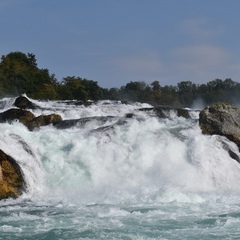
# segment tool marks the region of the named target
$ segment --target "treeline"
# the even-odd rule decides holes
[[[167,85],[162,87],[158,81],[154,81],[150,84],[143,82],[130,82],[119,88],[101,88],[96,81],[81,78],[73,76],[68,76],[59,81],[56,78],[54,74],[50,74],[48,69],[38,69],[37,62],[35,55],[31,53],[25,54],[21,52],[12,52],[7,55],[1,57],[0,68],[0,97],[11,96],[15,96],[26,93],[30,97],[35,99],[64,100],[71,100],[73,99],[85,101],[89,99],[94,100],[100,100],[105,99],[125,101],[136,101],[149,103],[153,105],[164,105],[178,107],[191,107],[195,102],[200,100],[207,104],[223,101],[235,104],[239,102],[240,90],[240,83],[234,81],[229,78],[224,80],[218,79],[213,80],[205,84],[196,84],[189,81],[178,82],[177,86]]]
[[[143,82],[131,82],[120,88],[121,89],[114,88],[103,90],[103,92],[106,98],[114,100],[129,100],[149,103],[153,105],[164,105],[176,107],[191,107],[195,104],[201,102],[205,105],[218,102],[227,102],[233,104],[239,104],[240,88],[240,83],[232,81],[230,78],[225,80],[217,79],[211,81],[206,84],[196,84],[189,81],[183,81],[178,83],[177,86],[167,85],[162,87],[158,81],[154,81],[149,85]]]

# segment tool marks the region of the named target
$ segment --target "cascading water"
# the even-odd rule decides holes
[[[228,147],[239,156],[237,145],[223,137],[202,135],[197,122],[198,112],[192,112],[192,119],[184,119],[171,112],[168,119],[160,119],[152,113],[137,110],[150,105],[137,103],[123,104],[118,102],[102,101],[87,107],[61,102],[42,102],[31,100],[40,107],[32,111],[35,115],[57,113],[65,120],[84,118],[88,120],[77,123],[66,129],[50,126],[46,126],[32,132],[18,122],[0,124],[0,149],[17,160],[23,171],[28,188],[27,192],[15,200],[10,199],[0,202],[0,239],[169,239],[239,239],[240,207],[239,200],[240,164],[230,157],[224,146]],[[12,107],[13,99],[3,99],[1,105],[2,111]],[[127,113],[132,113],[131,117],[126,117]]]

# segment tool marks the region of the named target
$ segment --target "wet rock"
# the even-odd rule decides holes
[[[57,114],[41,115],[37,117],[35,117],[33,113],[29,111],[21,109],[10,109],[6,111],[1,113],[0,114],[0,123],[4,123],[6,122],[11,123],[17,120],[26,126],[29,130],[33,130],[34,128],[38,128],[42,126],[45,126],[51,124],[55,124],[63,120],[61,116]]]
[[[220,104],[216,104],[209,106],[208,106],[201,111],[199,115],[199,124],[203,134],[207,134],[212,135],[214,134],[224,136],[228,138],[230,140],[237,144],[237,145],[240,149],[240,109],[237,108],[225,103],[218,103]]]
[[[135,115],[132,113],[128,113],[124,115],[126,116],[124,117],[129,118],[133,118]]]
[[[26,124],[29,129],[29,130],[33,130],[35,128],[39,128],[39,127],[48,125],[52,124],[56,124],[62,121],[62,117],[60,115],[56,114],[51,114],[47,115],[41,115],[37,117],[34,118]]]
[[[172,111],[179,117],[183,117],[187,119],[191,117],[188,110],[187,109],[175,108],[163,106],[156,106],[158,107],[146,108],[142,108],[138,110],[143,111],[153,111],[158,117],[163,118],[170,118],[171,112]]]
[[[94,101],[90,100],[85,101],[81,100],[66,100],[68,101],[64,100],[66,101],[58,101],[60,104],[61,102],[68,105],[82,106],[86,106],[86,107],[91,105],[95,103]]]
[[[13,105],[21,109],[34,109],[38,106],[37,105],[31,102],[28,98],[23,96],[18,96],[20,97],[17,97]]]
[[[22,171],[21,171],[20,167],[15,160],[6,154],[1,150],[0,151],[0,200],[8,198],[16,198],[20,196],[25,189],[25,183]]]
[[[73,127],[81,128],[85,127],[88,123],[95,121],[100,125],[101,124],[105,124],[107,121],[115,119],[113,116],[99,116],[97,117],[89,117],[77,119],[73,119],[60,121],[53,124],[57,129],[65,129]]]
[[[35,117],[33,113],[29,111],[20,109],[10,109],[4,112],[0,113],[0,123],[8,122],[10,123],[17,120],[25,125]]]

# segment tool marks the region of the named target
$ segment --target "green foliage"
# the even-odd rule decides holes
[[[56,79],[54,74],[50,74],[48,69],[39,69],[37,66],[37,62],[34,54],[30,53],[26,54],[19,52],[12,52],[5,56],[2,56],[0,64],[0,96],[5,96],[9,95],[16,96],[25,93],[30,97],[40,99],[71,99],[86,100],[88,99],[97,100],[101,99],[102,90],[95,81],[79,78],[81,77],[65,77],[60,84]]]
[[[35,95],[36,98],[39,99],[43,99],[54,100],[59,98],[57,93],[53,85],[52,84],[44,83],[39,89]]]
[[[97,82],[91,80],[83,79],[79,77],[71,76],[73,77],[67,76],[69,77],[64,78],[60,85],[58,86],[58,90],[60,98],[63,99],[67,100],[72,99],[80,100],[84,100],[84,101],[89,99],[94,100],[99,100],[101,97],[102,91],[100,87],[98,86]]]
[[[102,90],[102,99],[115,100],[119,100],[121,99],[120,94],[120,89],[116,88],[111,88],[109,89],[105,88],[103,89]]]
[[[195,84],[190,81],[183,81],[177,84],[177,88],[179,99],[182,105],[187,106],[191,106],[195,98],[196,92],[196,84]]]
[[[71,99],[82,100],[86,100],[87,96],[87,94],[81,82],[82,79],[78,77],[74,77],[68,77],[64,78],[59,87],[59,94],[61,99],[67,100]]]
[[[149,85],[142,81],[130,82],[119,88],[112,88],[108,89],[99,87],[96,81],[84,79],[79,77],[71,76],[64,77],[61,82],[57,81],[54,74],[50,74],[48,69],[38,69],[36,57],[33,53],[12,52],[1,57],[0,68],[0,97],[9,96],[16,96],[25,93],[30,97],[38,99],[62,99],[69,100],[73,99],[86,101],[87,99],[94,100],[107,99],[114,100],[131,101],[146,102],[155,105],[164,105],[176,107],[191,107],[195,101],[200,99],[207,104],[215,102],[228,102],[232,104],[238,103],[240,94],[240,83],[236,82],[229,78],[224,80],[218,79],[212,80],[205,84],[196,84],[189,81],[184,81],[180,82],[175,86],[167,85],[162,87],[157,79]]]
[[[44,84],[51,84],[51,77],[47,69],[38,69],[34,53],[26,55],[20,52],[12,52],[5,56],[2,56],[0,66],[0,83],[6,95],[17,95],[21,94],[26,93],[31,97],[35,98],[38,91],[40,87]]]
[[[152,89],[152,90],[157,91],[161,91],[161,87],[159,81],[155,81],[151,83]]]
[[[146,101],[146,97],[147,93],[149,90],[149,86],[144,82],[134,82],[130,81],[132,82],[126,84],[126,86],[121,87],[120,92],[120,94],[121,100],[128,101],[135,101],[144,102]]]
[[[148,91],[148,93],[146,95],[146,102],[150,103],[152,105],[160,105],[161,103],[161,99],[162,95],[160,91],[154,90],[150,90],[152,91]]]
[[[104,89],[104,99],[123,100],[145,102],[149,103],[153,105],[162,105],[176,107],[191,107],[194,103],[200,99],[206,104],[210,104],[214,102],[228,102],[232,104],[238,103],[238,99],[240,94],[240,84],[229,79],[224,80],[216,79],[205,84],[198,85],[189,81],[184,81],[180,82],[175,86],[167,85],[162,88],[158,81],[151,82],[150,86],[143,82],[132,82],[128,83],[124,86],[119,89],[115,88],[109,89],[111,90]]]

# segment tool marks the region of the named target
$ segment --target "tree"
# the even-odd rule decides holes
[[[176,107],[180,107],[181,105],[179,101],[179,97],[177,91],[177,87],[171,85],[167,85],[161,88],[161,99],[160,101],[161,105]]]
[[[44,83],[39,89],[36,94],[37,95],[35,95],[37,99],[42,99],[55,100],[59,98],[57,93],[53,85],[45,83]]]
[[[0,82],[5,94],[12,95],[17,95],[25,93],[29,96],[35,98],[39,89],[43,84],[52,84],[52,78],[49,73],[48,69],[41,69],[37,68],[37,65],[35,55],[30,53],[26,54],[19,52],[12,52],[5,56],[2,56],[0,66]]]
[[[152,90],[156,91],[160,91],[161,89],[161,85],[160,87],[159,81],[155,81],[151,83],[152,89]]]
[[[115,100],[119,100],[121,99],[120,94],[120,90],[118,88],[114,88],[106,89],[108,88],[103,88],[102,91],[102,99]]]
[[[97,100],[101,99],[102,94],[102,90],[98,85],[96,81],[84,79],[83,78],[82,83],[87,93],[88,100],[89,99],[93,100]]]
[[[102,91],[100,87],[98,86],[97,82],[91,80],[83,79],[79,77],[71,76],[73,77],[67,76],[69,77],[63,78],[63,80],[57,89],[58,89],[58,92],[61,99],[71,99],[82,100],[84,101],[89,99],[94,100],[99,100],[101,97]]]
[[[37,61],[34,54],[32,53],[28,53],[27,56],[31,65],[34,67],[37,67]]]
[[[132,101],[136,101],[143,102],[146,100],[146,94],[150,89],[150,87],[144,82],[132,82],[132,81],[128,83],[120,89],[121,98],[124,100]]]
[[[183,81],[177,84],[177,91],[179,96],[179,100],[182,105],[182,106],[186,107],[190,107],[192,104],[195,97],[196,91],[196,84],[195,84],[190,81]]]

